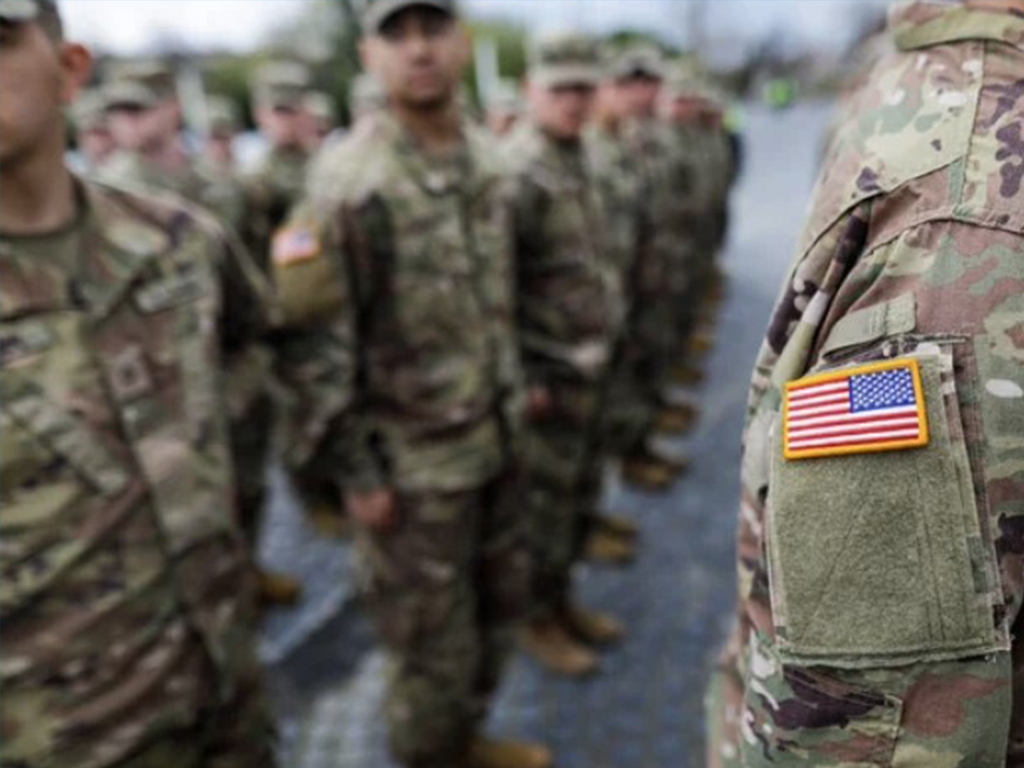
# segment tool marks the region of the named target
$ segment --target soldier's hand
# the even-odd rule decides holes
[[[527,395],[526,414],[528,418],[533,419],[541,418],[551,411],[553,404],[552,396],[549,389],[543,386],[532,386],[527,391]]]
[[[346,494],[346,506],[351,516],[357,523],[376,530],[386,530],[392,528],[397,521],[395,500],[393,491],[387,488],[381,488],[362,492],[351,492]]]

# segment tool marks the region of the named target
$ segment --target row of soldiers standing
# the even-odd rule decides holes
[[[46,433],[45,445],[104,496],[89,508],[89,555],[72,569],[36,533],[62,513],[24,506],[40,527],[14,532],[36,575],[5,603],[5,628],[21,666],[5,722],[5,756],[33,762],[71,748],[97,766],[172,764],[194,740],[197,765],[260,765],[266,758],[259,701],[249,653],[226,642],[245,631],[226,606],[245,592],[232,593],[226,534],[195,502],[225,477],[223,449],[233,454],[234,506],[251,545],[256,538],[273,423],[284,421],[283,460],[314,517],[350,516],[369,579],[368,596],[393,663],[386,708],[392,753],[405,766],[544,766],[552,760],[544,747],[484,738],[479,730],[515,638],[550,669],[577,676],[596,669],[596,650],[625,631],[613,617],[583,607],[572,597],[572,568],[582,557],[627,560],[638,532],[629,521],[597,512],[602,467],[617,459],[627,482],[665,490],[686,467],[658,436],[687,429],[696,410],[672,385],[695,383],[720,279],[713,260],[725,234],[726,199],[736,159],[717,106],[688,71],[669,69],[655,50],[639,45],[607,55],[581,34],[538,37],[531,48],[527,113],[501,142],[468,114],[456,95],[469,44],[452,0],[370,0],[364,12],[363,56],[387,98],[342,138],[328,142],[308,167],[308,77],[295,65],[273,66],[254,87],[254,111],[271,149],[261,166],[238,177],[215,159],[224,116],[211,109],[208,157],[195,162],[182,144],[174,75],[164,67],[131,66],[104,87],[102,113],[115,147],[76,187],[76,225],[48,241],[4,233],[5,268],[13,270],[5,306],[4,371],[14,425]],[[152,630],[169,676],[163,698],[143,701],[112,679],[84,684],[75,652],[91,635],[60,644],[76,700],[50,675],[36,706],[34,682],[53,662],[16,616],[37,611],[38,591],[112,553],[98,520],[116,497],[153,493],[156,529],[122,540],[166,541],[170,590]],[[68,44],[41,23],[57,11],[49,0],[2,0],[9,51],[20,56],[38,25],[62,51]],[[213,717],[185,723],[205,708],[191,704],[167,715],[215,667],[233,668],[234,655],[246,661],[219,691]],[[65,272],[84,335],[62,333],[63,314],[38,314]],[[90,675],[124,667],[139,623],[124,623],[125,640],[84,664]],[[36,366],[55,356],[81,363],[39,399]],[[67,351],[95,333],[110,384],[66,386],[95,378],[89,359]],[[116,689],[132,706],[120,731],[106,729],[99,693]],[[63,418],[112,390],[117,418]],[[293,599],[297,588],[281,575],[262,574],[264,598]],[[19,469],[11,502],[25,502],[41,481]],[[42,461],[20,442],[6,457],[19,467]],[[99,581],[81,612],[101,626]],[[142,611],[146,596],[117,587],[118,603]],[[62,638],[61,594],[44,603]],[[19,257],[47,251],[46,275]],[[112,449],[88,456],[78,435]],[[49,730],[41,740],[28,727],[42,714]],[[75,740],[86,720],[98,743]],[[113,315],[123,294],[139,309]],[[182,213],[180,197],[199,207]]]

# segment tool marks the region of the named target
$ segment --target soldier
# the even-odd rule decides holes
[[[232,474],[219,383],[222,370],[262,332],[266,322],[261,284],[242,254],[234,253],[215,221],[198,211],[76,178],[64,167],[64,107],[88,77],[91,59],[85,47],[64,40],[58,11],[53,0],[0,0],[0,178],[5,199],[0,214],[0,411],[3,549],[0,553],[0,641],[3,647],[0,761],[6,766],[258,768],[272,765],[271,725],[264,704],[250,631],[250,588],[244,547],[232,514]]]
[[[305,94],[302,103],[302,111],[304,119],[303,130],[303,145],[310,156],[314,155],[321,147],[337,131],[338,123],[337,113],[333,101],[329,95],[322,92],[315,91]]]
[[[93,172],[102,165],[114,150],[115,146],[107,124],[105,104],[102,94],[98,91],[84,91],[77,99],[71,110],[75,133],[75,142],[78,148],[82,171],[86,173]]]
[[[231,174],[235,168],[234,141],[242,127],[237,108],[232,101],[225,96],[211,96],[207,98],[206,113],[206,127],[203,154],[203,162],[212,169]]]
[[[612,617],[584,609],[571,599],[571,569],[578,556],[586,519],[594,513],[600,491],[599,406],[621,310],[620,284],[609,262],[592,170],[582,139],[600,67],[596,44],[585,36],[569,33],[539,37],[531,49],[528,90],[531,114],[506,141],[505,152],[516,187],[516,253],[521,346],[530,406],[526,435],[524,497],[532,531],[534,579],[534,613],[523,634],[523,646],[548,668],[564,674],[581,675],[595,670],[598,660],[590,646],[613,642],[624,630]]]
[[[488,127],[496,136],[501,137],[508,135],[523,115],[524,107],[521,96],[517,90],[514,83],[503,81],[498,86],[495,93],[491,94],[487,100],[486,109],[486,123]]]
[[[617,132],[634,174],[640,175],[643,214],[647,222],[641,233],[632,278],[627,284],[634,312],[628,317],[624,348],[628,355],[619,362],[632,370],[627,376],[642,384],[632,392],[646,399],[646,407],[637,408],[636,415],[645,419],[647,430],[634,433],[622,452],[622,477],[629,483],[653,490],[666,489],[688,466],[682,457],[672,457],[657,448],[656,432],[678,433],[689,429],[697,412],[689,402],[668,403],[665,392],[673,383],[671,366],[679,341],[673,320],[676,313],[675,299],[686,280],[690,238],[685,226],[674,216],[673,205],[686,191],[684,181],[667,173],[672,151],[655,113],[664,77],[664,61],[659,50],[647,43],[637,43],[612,56],[601,100],[617,113],[619,125]]]
[[[265,268],[257,237],[259,217],[241,185],[232,175],[202,167],[185,149],[181,135],[181,111],[173,70],[161,62],[147,60],[122,64],[106,90],[111,130],[119,149],[97,175],[106,182],[154,190],[168,190],[211,211],[228,227],[229,234],[249,245],[257,267]],[[244,366],[240,363],[234,370],[229,384],[233,458],[238,470],[238,508],[243,527],[255,551],[265,494],[265,467],[270,447],[272,406],[266,383],[271,363],[267,349],[250,349]],[[261,597],[268,603],[292,604],[299,598],[300,584],[290,575],[259,569]]]
[[[1024,1],[949,4],[915,3],[895,7],[889,19],[896,50],[880,59],[857,94],[820,178],[808,223],[755,368],[746,431],[739,538],[740,616],[714,684],[709,766],[866,765],[989,768],[1024,765],[1024,676],[1021,607],[1024,596],[1024,339],[1024,142]]]
[[[290,327],[307,336],[306,360],[295,363],[320,372],[322,404],[308,396],[302,402],[322,410],[322,434],[306,433],[307,451],[333,456],[369,579],[368,600],[392,664],[385,707],[391,751],[403,766],[531,767],[551,764],[544,747],[487,739],[479,731],[527,600],[528,562],[520,511],[514,508],[512,451],[522,397],[514,327],[509,209],[502,169],[490,137],[462,117],[455,102],[460,73],[468,58],[470,44],[451,0],[372,0],[364,10],[363,61],[387,92],[390,105],[373,116],[374,131],[357,130],[320,156],[311,172],[309,195],[273,242],[275,277]]]

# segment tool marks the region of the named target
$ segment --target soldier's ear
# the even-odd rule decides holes
[[[63,75],[62,80],[61,99],[64,104],[71,104],[87,82],[92,71],[93,63],[93,58],[89,49],[78,43],[64,41],[57,43],[58,55]]]

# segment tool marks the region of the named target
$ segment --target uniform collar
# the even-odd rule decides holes
[[[951,5],[932,2],[911,2],[896,6],[890,14],[889,27],[899,50],[910,51],[942,44],[972,40],[983,40],[1001,42],[1024,48],[1024,20],[1011,14],[972,9],[962,5]]]
[[[398,119],[388,110],[382,110],[379,127],[386,140],[396,148],[398,159],[411,175],[416,184],[431,196],[440,196],[465,187],[472,172],[472,167],[465,167],[465,174],[456,173],[454,169],[458,167],[459,162],[445,163],[432,163]],[[461,128],[464,144],[459,151],[464,158],[468,157],[469,151],[468,127],[463,120]]]

